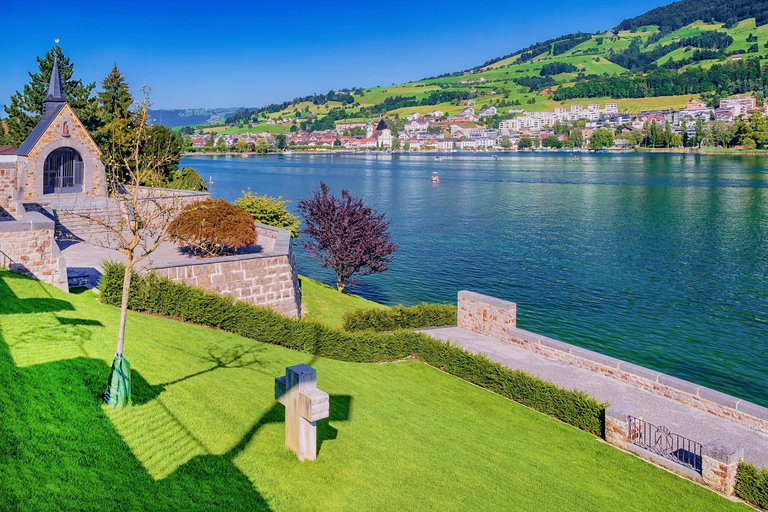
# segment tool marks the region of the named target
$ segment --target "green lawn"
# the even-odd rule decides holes
[[[318,358],[211,329],[162,318],[129,313],[125,355],[132,364],[134,406],[120,410],[108,409],[97,400],[107,378],[115,340],[118,309],[97,303],[91,291],[72,296],[30,279],[0,270],[0,508],[15,510],[394,510],[666,511],[671,510],[748,510],[705,489],[608,446],[595,437],[413,360],[387,364],[353,364]],[[319,387],[331,394],[331,419],[319,422],[319,459],[301,463],[284,448],[283,408],[273,400],[273,380],[286,366],[304,362],[317,368]]]
[[[346,293],[340,294],[335,288],[306,277],[300,276],[300,281],[302,296],[302,301],[307,310],[306,317],[333,327],[341,327],[343,323],[343,316],[346,311],[359,309],[382,308],[387,307],[352,294]]]

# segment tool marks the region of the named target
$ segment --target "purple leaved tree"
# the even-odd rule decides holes
[[[297,209],[303,218],[305,225],[301,232],[310,240],[303,241],[303,246],[312,258],[320,262],[322,267],[331,269],[335,272],[337,289],[341,293],[346,286],[355,283],[351,277],[355,275],[365,275],[385,272],[393,259],[391,255],[397,250],[397,245],[391,242],[388,230],[389,224],[384,215],[365,205],[362,199],[353,197],[348,190],[343,190],[340,198],[329,193],[328,185],[321,181],[319,190],[315,191],[310,198],[298,200]]]

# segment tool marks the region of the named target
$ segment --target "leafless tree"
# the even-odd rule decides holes
[[[89,235],[89,242],[120,251],[125,257],[125,271],[123,283],[120,320],[115,358],[121,357],[124,349],[125,329],[131,276],[138,263],[157,249],[168,237],[166,226],[181,209],[182,200],[179,195],[170,190],[154,186],[144,186],[155,182],[154,178],[172,159],[171,147],[150,150],[152,133],[148,119],[149,97],[148,90],[142,86],[143,100],[134,104],[134,121],[129,128],[133,132],[126,139],[131,142],[124,144],[111,144],[107,151],[107,165],[111,169],[107,176],[112,206],[104,209],[88,209],[74,210],[77,215],[87,220],[93,230],[101,232]],[[122,172],[115,172],[118,167]]]

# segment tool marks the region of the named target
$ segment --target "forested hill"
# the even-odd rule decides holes
[[[734,26],[741,20],[755,18],[757,27],[768,23],[768,0],[681,0],[670,4],[655,8],[639,16],[622,21],[615,29],[622,30],[631,30],[650,25],[658,26],[661,34],[667,34],[700,20],[706,23],[723,23],[725,28],[730,28]]]
[[[499,114],[485,117],[481,123],[492,126],[504,118],[515,115],[511,110],[548,111],[572,104],[616,102],[620,111],[631,112],[650,109],[683,108],[693,98],[716,104],[719,97],[735,94],[766,94],[768,86],[768,0],[681,0],[620,22],[616,27],[594,33],[578,32],[535,43],[490,59],[473,67],[407,83],[381,87],[339,89],[323,94],[316,94],[229,115],[225,123],[205,128],[239,133],[251,129],[275,132],[301,129],[326,130],[344,122],[363,121],[376,117],[401,118],[416,112],[426,114],[437,111],[453,116],[469,105],[479,111],[485,107],[495,106]]]

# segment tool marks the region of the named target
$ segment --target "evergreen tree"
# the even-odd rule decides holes
[[[42,57],[37,57],[39,72],[35,73],[29,72],[31,82],[23,86],[23,90],[14,93],[9,104],[5,106],[9,132],[8,143],[18,147],[25,139],[40,120],[42,115],[42,103],[47,94],[54,60],[57,57],[63,86],[68,102],[89,132],[94,133],[99,125],[96,106],[96,98],[90,96],[96,84],[83,84],[81,80],[73,79],[73,65],[58,46],[55,46]]]
[[[683,147],[688,147],[689,139],[686,119],[685,121],[684,118],[681,122],[681,129],[682,143]]]
[[[129,109],[133,101],[128,85],[115,64],[112,70],[102,82],[101,86],[103,90],[97,94],[98,111],[101,127],[94,133],[94,137],[104,155],[127,154],[132,144],[131,135],[134,131],[133,120],[133,115]],[[118,182],[122,182],[127,170],[120,162],[113,162],[105,161],[106,170],[111,174],[118,173],[114,177]]]
[[[670,122],[667,120],[665,123],[664,133],[663,134],[664,142],[664,146],[668,148],[669,148],[671,143],[672,137],[672,132]]]

